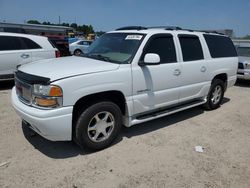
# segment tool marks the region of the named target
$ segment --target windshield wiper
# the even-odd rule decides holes
[[[88,56],[93,57],[97,59],[102,60],[109,62],[113,62],[112,61],[109,57],[104,56],[100,54],[93,54]]]
[[[80,56],[84,57],[96,59],[101,60],[108,62],[115,63],[120,63],[117,61],[113,60],[106,56],[104,56],[100,54],[83,54]]]

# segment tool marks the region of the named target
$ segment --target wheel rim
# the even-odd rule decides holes
[[[211,101],[214,105],[217,104],[218,104],[221,99],[222,95],[222,87],[219,85],[217,85],[214,89],[213,93],[212,91],[212,96]]]
[[[88,137],[94,142],[100,142],[105,140],[109,138],[114,129],[115,122],[114,117],[110,112],[104,111],[102,112],[100,112],[93,116],[88,125]]]
[[[80,56],[81,54],[82,53],[78,50],[74,52],[76,53],[75,54],[76,56]]]

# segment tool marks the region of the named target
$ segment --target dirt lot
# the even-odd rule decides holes
[[[120,137],[113,146],[100,152],[92,153],[80,150],[73,142],[50,142],[38,136],[21,124],[21,120],[12,109],[10,102],[10,89],[13,83],[0,83],[0,124],[1,128],[0,135],[0,163],[10,162],[0,167],[0,187],[94,187],[117,187],[121,188],[130,187],[150,188],[157,187],[176,187],[209,188],[217,187],[250,188],[250,83],[242,82],[227,91],[222,107],[214,111],[205,111],[199,107],[130,128],[124,128]],[[198,145],[204,146],[204,153],[198,153],[193,149]]]

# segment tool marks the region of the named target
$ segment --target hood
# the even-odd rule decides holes
[[[64,78],[69,77],[80,75],[95,73],[114,70],[119,68],[119,64],[116,64],[108,62],[93,59],[82,57],[70,56],[72,57],[66,57],[43,60],[23,65],[17,69],[23,72],[37,76],[50,78],[50,81],[53,81]]]

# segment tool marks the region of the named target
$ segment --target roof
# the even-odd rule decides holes
[[[203,33],[219,35],[224,35],[224,34],[216,32],[217,31],[207,31],[186,29],[183,29],[179,27],[167,26],[148,27],[136,26],[127,26],[129,27],[125,27],[119,28],[111,32],[117,32],[132,33],[130,32],[137,33],[141,33],[145,34],[154,33],[158,33],[164,31],[182,33],[189,34],[194,33],[192,34]]]

